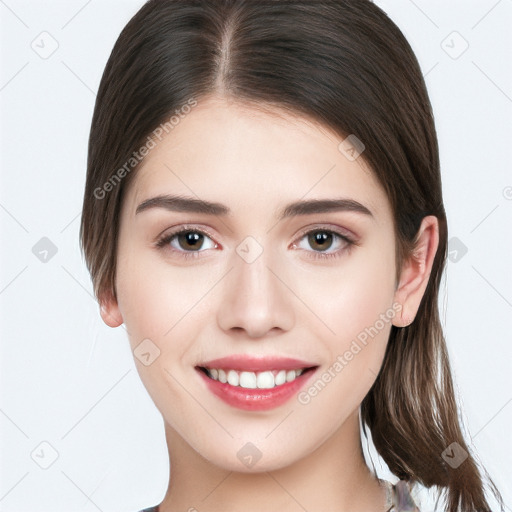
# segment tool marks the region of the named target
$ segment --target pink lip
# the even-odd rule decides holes
[[[294,396],[311,378],[318,366],[300,360],[288,358],[254,358],[246,356],[233,356],[214,360],[195,368],[211,392],[230,406],[250,411],[259,411],[271,409],[282,405]],[[292,381],[270,389],[248,389],[227,384],[210,378],[200,367],[223,369],[232,369],[240,371],[249,371],[286,370],[305,368],[312,368]]]
[[[220,358],[203,363],[197,366],[209,368],[224,369],[231,369],[239,371],[251,371],[255,372],[273,370],[288,370],[314,367],[317,364],[292,358],[272,357],[267,357],[259,358],[250,356],[243,354]]]

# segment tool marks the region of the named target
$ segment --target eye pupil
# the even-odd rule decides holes
[[[311,247],[315,248],[315,244],[319,246],[318,248],[324,250],[329,248],[332,244],[332,234],[327,232],[319,231],[312,233],[308,236]]]
[[[201,233],[195,232],[187,232],[179,235],[179,243],[180,247],[186,250],[193,248],[200,248],[202,244],[202,240],[203,236]],[[182,243],[184,240],[188,246]]]

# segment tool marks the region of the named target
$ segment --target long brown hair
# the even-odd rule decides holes
[[[431,105],[418,61],[403,34],[387,15],[369,0],[149,0],[122,30],[108,61],[99,87],[90,133],[86,183],[80,231],[81,245],[98,299],[110,295],[115,298],[116,255],[120,207],[126,190],[137,170],[139,149],[155,138],[159,125],[171,130],[170,115],[181,116],[185,105],[214,93],[265,108],[284,109],[319,121],[344,137],[353,134],[366,145],[363,156],[388,195],[395,219],[397,278],[405,258],[411,257],[422,218],[434,214],[439,222],[439,245],[426,291],[414,320],[408,327],[393,327],[381,371],[361,405],[362,422],[370,428],[376,449],[397,477],[445,492],[445,511],[488,511],[482,476],[461,431],[446,345],[438,313],[439,286],[446,260],[447,224],[443,202],[438,145]],[[447,463],[442,453],[455,443],[469,456],[456,468]],[[489,479],[495,495],[503,508],[503,501],[493,482]]]

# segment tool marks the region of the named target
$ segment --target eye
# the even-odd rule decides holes
[[[350,251],[358,243],[347,235],[329,229],[317,228],[304,232],[300,237],[298,243],[291,244],[293,248],[304,250],[311,258],[325,259],[339,256]],[[186,258],[193,257],[191,258],[199,257],[201,253],[208,249],[216,249],[220,247],[207,232],[201,229],[185,226],[181,226],[170,233],[167,233],[157,240],[156,245],[159,249],[168,251]]]
[[[194,253],[202,252],[206,249],[218,248],[218,245],[207,233],[199,229],[183,228],[166,234],[157,241],[156,245],[161,249],[168,248],[173,252],[184,253],[184,256],[197,256]]]
[[[299,242],[294,244],[293,247],[302,249],[308,252],[312,258],[325,258],[341,256],[345,252],[350,250],[357,243],[346,235],[330,230],[318,228],[302,234]],[[313,250],[312,252],[307,246]]]

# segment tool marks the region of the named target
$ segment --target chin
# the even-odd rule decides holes
[[[269,458],[262,454],[260,459],[255,462],[248,460],[247,455],[242,457],[239,459],[237,454],[233,457],[226,458],[222,457],[211,459],[210,462],[216,466],[228,471],[247,474],[255,474],[276,471],[284,468],[293,464],[294,460],[284,459],[274,452]]]

